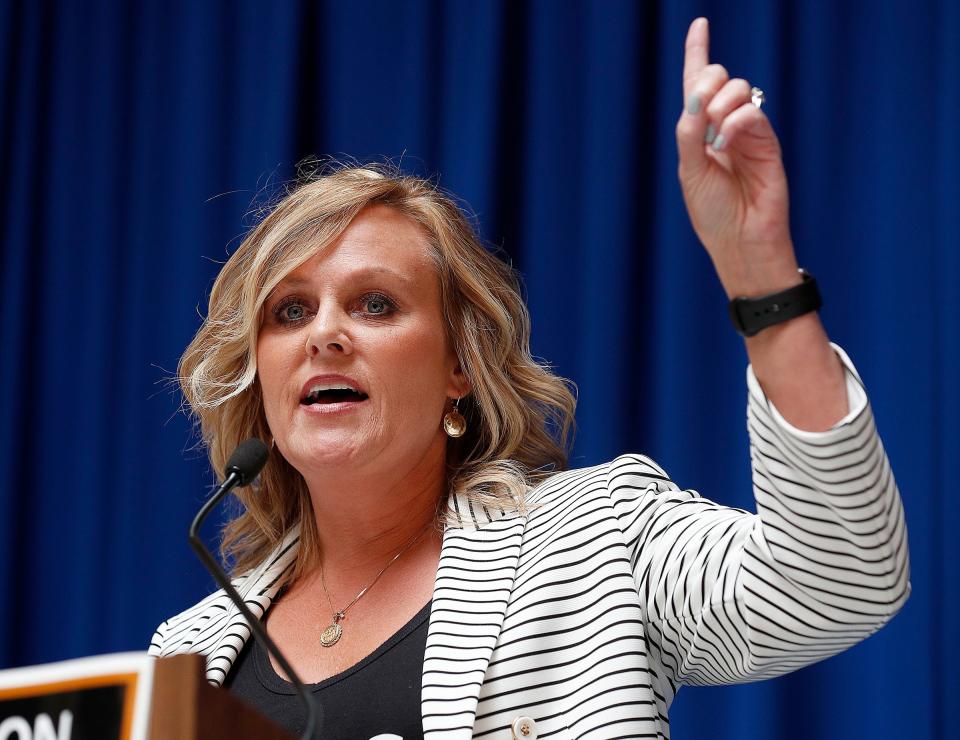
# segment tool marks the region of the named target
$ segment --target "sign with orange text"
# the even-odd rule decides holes
[[[146,740],[154,661],[146,653],[134,652],[92,657],[36,666],[0,671],[0,740]]]

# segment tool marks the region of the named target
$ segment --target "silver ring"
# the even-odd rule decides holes
[[[760,109],[765,101],[765,94],[759,87],[753,86],[750,90],[751,101],[756,108]]]

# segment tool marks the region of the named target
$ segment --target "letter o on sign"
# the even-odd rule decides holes
[[[22,717],[15,716],[7,718],[0,723],[0,740],[32,740],[32,730],[30,724]]]

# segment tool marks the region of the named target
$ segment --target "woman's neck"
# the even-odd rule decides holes
[[[443,456],[429,454],[408,470],[361,476],[353,472],[344,474],[334,471],[311,477],[307,482],[311,497],[321,553],[321,563],[324,567],[361,572],[380,567],[391,557],[436,522],[438,507],[446,492],[446,475]]]

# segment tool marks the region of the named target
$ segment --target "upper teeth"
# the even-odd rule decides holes
[[[349,385],[341,383],[333,383],[329,384],[318,384],[310,387],[308,395],[312,395],[321,392],[331,390],[349,390],[357,392],[356,389]]]

